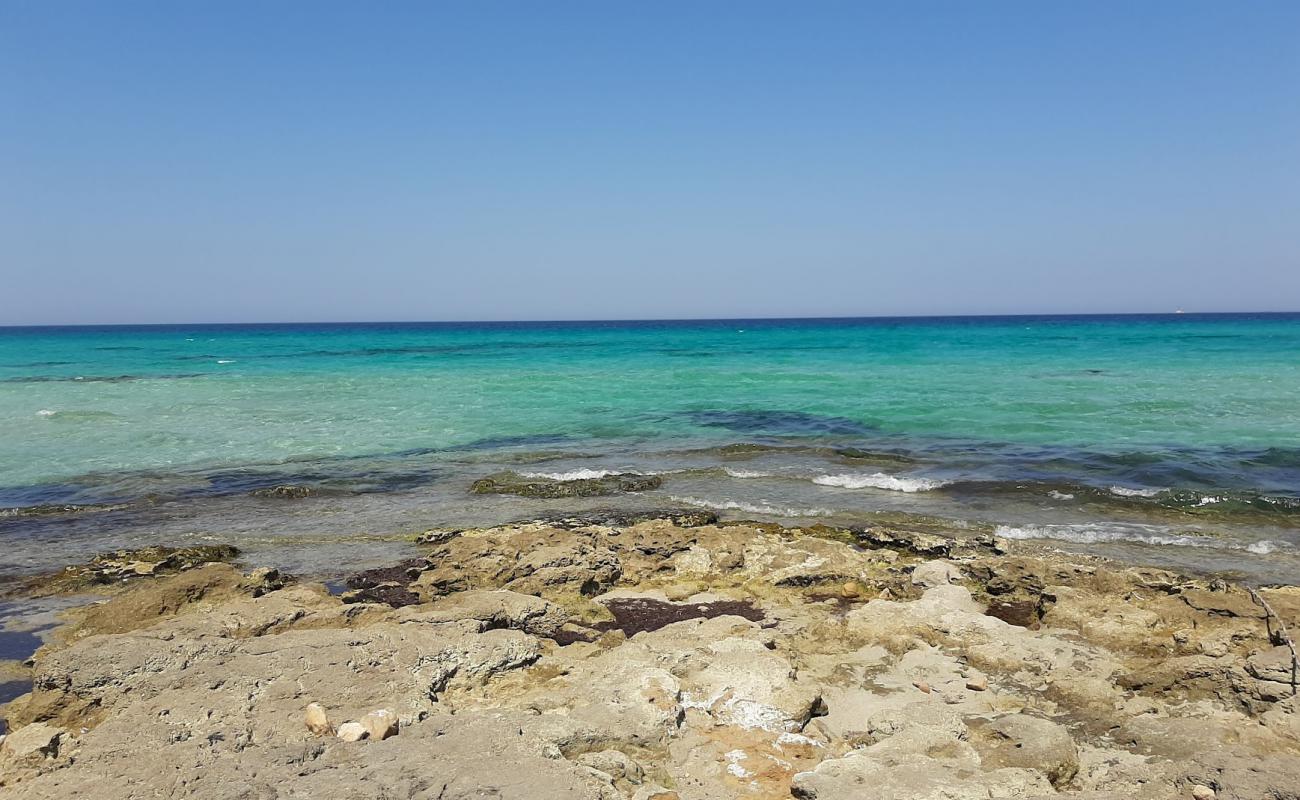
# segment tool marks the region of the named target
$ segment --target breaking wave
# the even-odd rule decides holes
[[[579,469],[565,472],[526,472],[520,473],[523,478],[545,479],[559,481],[569,481],[597,479],[622,474],[628,474],[628,470],[592,469]]]
[[[728,500],[717,501],[688,496],[680,496],[670,495],[672,501],[703,508],[722,511],[734,511],[784,517],[817,517],[834,515],[835,511],[823,508],[803,508],[775,506],[764,502],[750,503]]]
[[[1227,550],[1241,550],[1262,555],[1290,548],[1290,544],[1273,540],[1263,540],[1251,543],[1234,542],[1210,536],[1178,534],[1160,526],[1137,524],[1045,524],[1017,526],[998,525],[994,535],[1007,539],[1024,540],[1052,540],[1083,544],[1110,543],[1127,543],[1168,546],[1209,548]]]
[[[811,479],[814,484],[852,489],[871,488],[910,493],[929,491],[945,486],[950,482],[928,478],[890,475],[885,473],[875,473],[871,474],[854,474],[820,475]]]
[[[1134,497],[1151,498],[1156,496],[1166,490],[1151,488],[1134,488],[1115,485],[1108,488],[1110,493],[1120,497]]]

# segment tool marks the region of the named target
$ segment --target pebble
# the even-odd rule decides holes
[[[330,722],[325,709],[318,703],[312,703],[307,706],[304,719],[306,727],[315,735],[325,735],[333,732],[333,727]]]
[[[399,733],[399,724],[396,714],[390,709],[379,709],[370,712],[361,718],[360,724],[367,730],[369,740],[384,740]]]
[[[1213,800],[1216,796],[1216,792],[1209,787],[1202,785],[1192,785],[1191,794],[1194,800]]]
[[[369,732],[360,722],[350,721],[344,723],[337,728],[337,737],[343,741],[352,742],[358,741],[367,737]]]
[[[985,676],[980,675],[968,679],[965,684],[966,688],[973,691],[986,691],[988,688],[988,682]]]
[[[912,683],[916,688],[924,693],[928,694],[932,691],[930,686],[927,682],[923,681],[916,681]]]

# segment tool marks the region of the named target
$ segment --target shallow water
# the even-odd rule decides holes
[[[399,535],[439,525],[499,522],[554,508],[684,505],[716,508],[732,516],[870,523],[884,514],[929,515],[1098,552],[1195,569],[1233,570],[1258,580],[1294,581],[1300,545],[1300,315],[1159,316],[469,325],[321,325],[0,329],[0,505],[1,575],[28,573],[83,559],[94,551],[149,542],[230,541],[250,551],[247,559],[320,575],[386,561],[410,551]],[[664,486],[643,496],[552,502],[469,495],[472,479],[503,469],[567,477],[622,470],[662,473]],[[302,500],[252,499],[254,489],[285,483],[313,486],[320,495]]]

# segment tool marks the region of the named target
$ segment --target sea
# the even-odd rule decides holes
[[[1300,581],[1300,314],[1141,315],[587,322],[192,325],[0,328],[0,581],[46,572],[108,550],[154,544],[232,543],[248,563],[326,579],[412,555],[411,534],[437,527],[495,524],[554,512],[590,509],[701,508],[729,517],[805,525],[928,525],[935,529],[974,530],[1178,570],[1222,574],[1261,584]],[[503,471],[564,481],[625,472],[660,475],[661,488],[637,494],[552,500],[470,493],[475,479]],[[306,488],[306,498],[258,497],[256,490],[287,485]]]

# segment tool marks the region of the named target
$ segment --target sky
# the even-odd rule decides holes
[[[578,319],[1279,310],[1300,310],[1300,2],[1166,1],[673,2],[330,2],[0,0],[0,324],[401,320]]]

